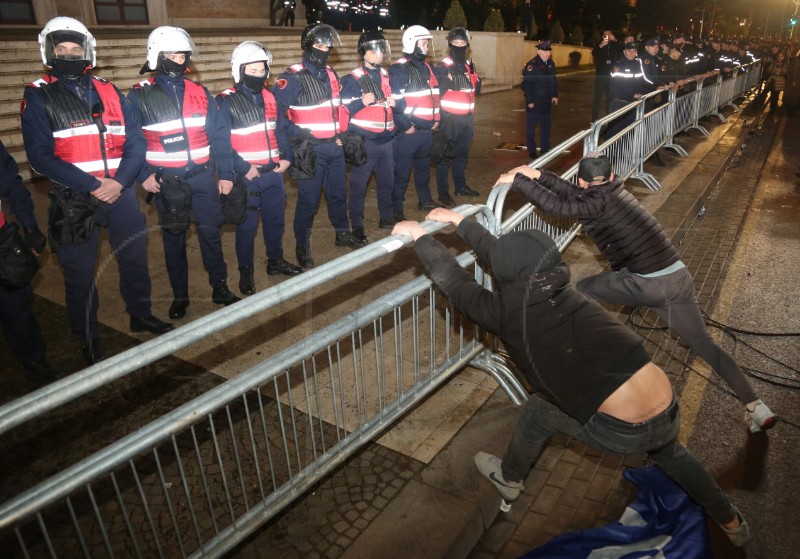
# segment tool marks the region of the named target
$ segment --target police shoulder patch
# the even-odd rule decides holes
[[[644,64],[649,64],[652,62],[648,59],[645,59],[644,62]]]
[[[528,64],[527,66],[527,70],[530,71],[533,69],[532,65]]]
[[[277,80],[276,84],[280,89],[284,89],[285,88],[287,84],[287,80],[282,78]]]
[[[21,103],[20,104],[20,113],[22,113],[25,111],[27,103],[25,99],[22,99]]]

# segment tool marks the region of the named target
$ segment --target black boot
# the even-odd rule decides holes
[[[352,235],[356,242],[360,247],[366,246],[369,242],[367,237],[363,226],[352,226]]]
[[[310,249],[307,247],[299,245],[296,245],[296,256],[298,263],[301,267],[305,269],[309,269],[314,267],[314,261],[311,255]]]
[[[245,295],[253,295],[256,291],[254,283],[254,271],[253,266],[243,266],[239,268],[240,275],[239,286],[240,292]]]
[[[269,275],[278,275],[280,274],[290,276],[295,276],[301,274],[304,270],[299,266],[295,265],[282,258],[277,259],[268,259],[266,267],[267,273]]]
[[[22,363],[25,370],[25,376],[35,382],[45,384],[57,380],[63,376],[61,369],[49,361],[45,356],[39,359]]]
[[[186,313],[186,310],[190,303],[188,295],[175,295],[172,303],[169,308],[168,314],[170,319],[176,320],[184,317]]]
[[[228,305],[235,303],[241,300],[241,299],[233,294],[228,287],[225,279],[223,279],[218,281],[213,287],[212,294],[212,300],[215,304]]]
[[[447,208],[452,208],[456,206],[456,204],[452,197],[447,193],[446,193],[439,196],[439,202]]]
[[[393,228],[396,222],[394,217],[386,218],[380,216],[379,223],[379,229],[384,230],[389,230]]]
[[[347,231],[341,231],[336,233],[335,238],[335,246],[346,247],[356,249],[365,246],[364,244],[360,244],[356,239],[351,232]]]
[[[148,332],[159,335],[173,330],[174,326],[151,315],[146,317],[130,317],[130,328],[132,332]]]

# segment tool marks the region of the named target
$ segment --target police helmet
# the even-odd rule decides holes
[[[385,58],[391,56],[391,49],[389,43],[382,32],[378,30],[369,30],[362,33],[359,37],[357,45],[357,51],[362,58],[365,56],[366,52],[371,50],[381,52]]]
[[[267,75],[269,75],[269,69],[273,59],[271,52],[260,43],[255,41],[246,41],[239,44],[233,51],[231,61],[232,74],[236,84],[240,82],[244,73],[242,68],[247,64],[255,62],[263,61],[266,67]]]
[[[147,44],[147,68],[153,71],[157,69],[160,54],[165,53],[170,53],[183,52],[195,59],[198,55],[198,51],[194,43],[189,35],[184,29],[170,26],[162,26],[155,29],[150,33]]]
[[[409,54],[413,53],[419,40],[424,39],[428,39],[432,40],[432,35],[428,29],[420,25],[412,25],[405,30],[402,37],[402,52]]]
[[[470,41],[470,37],[469,33],[465,28],[461,27],[456,27],[449,31],[446,37],[449,46],[454,40],[465,40],[469,45]]]
[[[75,19],[63,16],[54,18],[47,22],[38,37],[42,61],[45,66],[52,67],[52,62],[56,57],[55,48],[59,43],[70,42],[80,45],[84,51],[84,58],[89,68],[94,67],[96,63],[96,42],[94,37],[82,23]]]
[[[337,31],[331,25],[319,23],[315,23],[307,26],[303,31],[301,37],[301,47],[304,52],[311,53],[311,50],[315,44],[325,45],[333,49],[336,45],[341,46],[341,40]]]

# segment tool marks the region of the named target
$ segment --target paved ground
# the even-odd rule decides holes
[[[641,464],[641,456],[622,460],[598,454],[566,439],[555,439],[532,471],[523,497],[508,514],[497,514],[498,496],[474,471],[471,458],[478,449],[502,452],[516,411],[501,392],[494,393],[427,464],[375,443],[367,447],[230,555],[238,557],[355,557],[515,557],[559,532],[601,524],[618,517],[633,491],[619,476],[624,466]],[[728,124],[708,122],[711,138],[683,134],[677,141],[691,152],[687,159],[664,153],[665,167],[647,166],[665,187],[653,194],[632,183],[633,190],[682,243],[680,250],[696,277],[700,301],[713,318],[749,331],[798,332],[797,240],[798,192],[793,170],[800,168],[797,145],[800,140],[796,116],[760,119],[751,108]],[[764,396],[786,420],[767,436],[747,437],[741,420],[742,408],[715,385],[704,380],[702,363],[686,371],[687,351],[658,331],[647,331],[649,347],[683,392],[684,437],[741,506],[756,531],[756,541],[747,551],[747,557],[790,557],[797,546],[795,503],[799,485],[793,460],[797,455],[797,396],[791,389],[754,381]],[[221,382],[220,371],[208,372],[208,349],[199,353],[160,361],[140,375],[115,384],[61,410],[54,417],[0,439],[4,451],[0,464],[0,501],[74,458],[50,450],[52,440],[75,440],[72,449],[81,457],[155,416]],[[519,91],[485,96],[478,119],[470,169],[471,185],[485,194],[498,174],[524,161],[524,154],[493,151],[495,144],[522,138]],[[790,378],[782,383],[796,386],[796,372],[743,349],[743,340],[797,369],[797,337],[742,337],[735,355],[753,369]],[[80,368],[80,355],[66,331],[65,311],[56,297],[35,301],[53,357],[69,371]],[[575,101],[558,106],[554,142],[562,141],[587,124],[591,76],[562,77],[561,86]],[[576,279],[601,268],[594,249],[579,242],[569,251]],[[31,389],[13,364],[0,379],[0,397],[4,402]],[[104,334],[109,348],[114,352],[137,344],[137,339],[123,333],[118,316],[109,316]],[[712,528],[717,558],[745,556],[734,550]],[[373,197],[367,211],[369,234],[380,237]],[[328,261],[342,250],[320,245],[319,259]],[[201,300],[191,310],[202,313],[214,307]],[[692,219],[707,198],[705,217]],[[8,349],[0,343],[0,357],[9,362]],[[408,217],[421,218],[423,214],[412,208]],[[60,278],[47,278],[47,285],[57,285]],[[324,207],[317,222],[324,229]],[[223,362],[222,352],[212,362]]]

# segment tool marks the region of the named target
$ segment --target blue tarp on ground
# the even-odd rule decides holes
[[[623,475],[640,488],[635,500],[627,509],[620,520],[604,527],[584,530],[558,536],[524,555],[520,559],[712,559],[703,510],[676,484],[656,466],[626,470]]]

